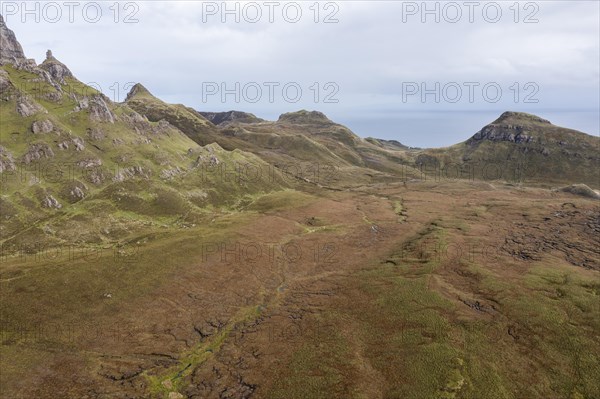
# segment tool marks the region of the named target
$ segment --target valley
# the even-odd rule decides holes
[[[272,122],[242,111],[208,112],[162,101],[138,83],[120,104],[81,82],[50,51],[41,65],[28,58],[0,15],[0,248],[0,398],[127,399],[383,398],[424,399],[500,398],[600,399],[600,139],[522,112],[507,111],[463,142],[444,148],[410,148],[396,141],[361,137],[317,111],[288,112]]]

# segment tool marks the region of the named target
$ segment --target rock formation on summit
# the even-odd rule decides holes
[[[69,77],[73,78],[73,75],[69,69],[62,63],[55,58],[49,49],[46,54],[46,60],[39,67],[47,71],[54,80],[62,84],[65,84],[65,78]]]

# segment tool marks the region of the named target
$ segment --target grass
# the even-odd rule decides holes
[[[300,399],[326,399],[335,397],[358,398],[345,383],[347,377],[344,372],[350,366],[351,356],[349,345],[341,334],[333,332],[327,345],[320,345],[316,342],[305,343],[291,354],[291,359],[285,364],[281,365],[286,372],[275,372],[279,377],[267,396],[271,399],[286,399],[292,397]]]
[[[158,374],[143,373],[149,382],[149,391],[152,397],[168,399],[168,393],[182,391],[190,381],[186,378],[198,367],[199,367],[215,354],[219,351],[232,332],[236,324],[254,320],[260,315],[261,307],[257,305],[240,308],[233,317],[231,322],[221,329],[214,335],[209,338],[206,342],[201,342],[189,351],[180,356],[176,365],[162,371]],[[170,381],[169,385],[164,384],[165,381]]]

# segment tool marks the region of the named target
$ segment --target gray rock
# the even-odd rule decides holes
[[[135,177],[139,177],[147,179],[149,178],[149,172],[145,171],[142,166],[134,166],[125,168],[118,171],[113,178],[113,181],[120,182],[131,179]]]
[[[33,115],[43,110],[43,108],[32,100],[29,96],[23,96],[17,100],[16,110],[19,115],[23,117],[28,117]]]
[[[138,113],[134,111],[132,112],[123,116],[123,117],[127,123],[134,125],[141,124],[147,124],[148,120]]]
[[[584,184],[573,184],[573,185],[560,188],[559,191],[570,193],[576,195],[593,199],[600,200],[600,192],[596,191],[592,189],[588,186]]]
[[[86,170],[85,177],[86,179],[93,184],[98,185],[102,183],[106,180],[106,178],[103,172],[98,168],[94,168],[87,171]]]
[[[62,205],[51,195],[47,195],[42,202],[42,206],[48,208],[54,209],[58,209],[62,208]]]
[[[76,163],[77,166],[84,169],[96,168],[102,165],[102,160],[100,159],[86,159],[80,161]]]
[[[7,72],[1,69],[0,70],[0,95],[4,95],[9,89],[9,88],[13,87],[12,83],[10,81],[9,76]]]
[[[84,97],[81,99],[77,99],[75,95],[73,95],[74,98],[77,102],[78,100],[78,105],[74,108],[73,112],[78,112],[82,110],[90,108],[89,107],[89,99],[88,97]]]
[[[88,128],[87,130],[87,134],[90,140],[100,141],[105,138],[105,133],[101,130],[97,128]]]
[[[87,188],[84,184],[78,183],[77,185],[73,187],[70,191],[70,195],[72,200],[77,201],[85,198],[86,194]]]
[[[160,172],[160,177],[167,180],[170,180],[184,173],[185,171],[179,167],[174,167],[176,168],[165,169]]]
[[[116,117],[109,108],[104,98],[100,95],[96,95],[89,100],[89,104],[90,120],[100,122],[115,123]]]
[[[55,58],[49,49],[46,54],[46,59],[40,66],[40,68],[48,72],[54,81],[62,84],[66,84],[65,78],[73,78],[73,75],[69,69],[62,63]]]
[[[16,169],[13,156],[7,149],[2,146],[0,146],[0,173],[4,172],[5,171],[13,171]]]
[[[532,141],[533,137],[525,132],[523,127],[518,125],[500,125],[490,124],[485,127],[474,135],[471,140],[475,141],[486,140],[498,142],[503,141],[518,143],[528,143]]]
[[[16,66],[21,62],[27,60],[22,47],[17,40],[13,31],[8,28],[1,14],[0,17],[0,65],[8,63]]]
[[[64,141],[57,144],[58,148],[62,150],[67,150],[69,149],[71,145],[73,145],[76,151],[81,151],[85,149],[84,140],[78,137],[74,137],[69,140]]]
[[[43,134],[50,133],[54,130],[54,126],[51,121],[46,119],[47,120],[40,120],[33,122],[31,129],[34,134]]]
[[[83,139],[78,137],[74,137],[73,139],[72,137],[72,143],[74,144],[76,151],[81,151],[85,149],[84,141]]]
[[[59,102],[62,98],[62,93],[59,91],[51,91],[53,92],[48,92],[44,94],[44,98],[50,101],[55,102]]]
[[[27,152],[23,155],[22,160],[26,165],[36,160],[46,158],[50,158],[54,157],[54,153],[47,143],[37,143],[29,146]]]

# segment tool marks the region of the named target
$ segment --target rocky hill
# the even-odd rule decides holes
[[[496,120],[485,126],[466,141],[447,148],[429,149],[419,152],[415,162],[431,170],[452,169],[451,174],[458,168],[465,170],[481,179],[490,180],[522,181],[530,183],[553,185],[564,183],[585,183],[596,189],[600,186],[600,138],[574,130],[553,125],[549,121],[534,115],[517,112],[505,112]]]
[[[264,120],[250,113],[239,111],[229,111],[227,112],[201,112],[199,113],[211,122],[216,125],[222,125],[231,122],[250,123],[254,123],[263,122]]]

